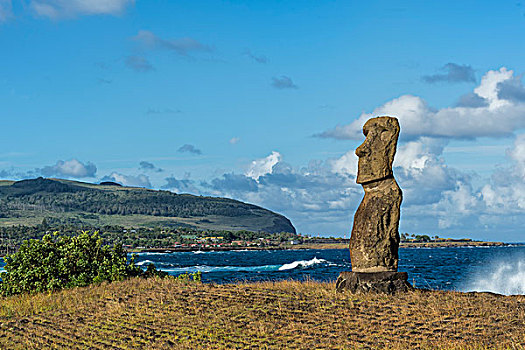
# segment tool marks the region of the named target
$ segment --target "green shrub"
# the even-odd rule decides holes
[[[40,240],[33,240],[24,241],[17,252],[5,257],[5,272],[1,273],[0,292],[4,295],[21,294],[19,293],[52,291],[67,288],[87,285],[104,281],[115,281],[122,280],[128,277],[143,275],[142,269],[134,264],[134,255],[128,263],[126,253],[121,246],[117,245],[111,247],[103,244],[98,232],[91,234],[84,232],[76,236],[62,236],[55,232],[53,235],[47,234]],[[147,275],[156,275],[156,269],[152,267]]]
[[[174,277],[172,276],[173,279],[189,282],[191,281],[196,282],[201,282],[202,280],[202,272],[200,271],[198,271],[194,273],[185,273]]]
[[[198,271],[194,273],[185,273],[175,276],[170,276],[167,272],[156,269],[154,263],[149,263],[147,269],[143,272],[142,272],[141,276],[146,278],[151,277],[169,278],[180,281],[189,282],[202,282],[202,272]]]

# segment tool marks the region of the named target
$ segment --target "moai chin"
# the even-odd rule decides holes
[[[363,131],[366,139],[356,150],[356,154],[359,158],[358,171],[356,182],[362,185],[365,195],[355,214],[350,243],[350,254],[352,271],[342,272],[336,283],[336,290],[349,290],[353,292],[371,292],[392,293],[409,290],[413,287],[407,282],[408,276],[406,272],[397,272],[398,264],[398,251],[400,238],[398,230],[400,215],[400,207],[402,200],[402,192],[393,176],[392,166],[397,145],[400,129],[397,118],[383,116],[370,119],[364,124]]]

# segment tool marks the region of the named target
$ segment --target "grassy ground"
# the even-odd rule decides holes
[[[356,295],[335,293],[333,283],[288,282],[216,285],[153,279],[145,280],[133,279],[123,282],[75,289],[49,294],[18,296],[0,299],[0,349],[52,348],[127,349],[164,349],[169,348],[192,349],[296,348],[311,349],[409,349],[525,349],[525,296],[502,297],[484,293],[477,294],[417,291],[397,296],[373,295]]]
[[[211,215],[187,218],[179,217],[168,217],[136,214],[132,215],[113,215],[93,214],[97,218],[92,219],[85,216],[91,214],[86,212],[74,211],[60,213],[51,211],[29,210],[17,210],[12,212],[17,215],[16,217],[0,218],[0,227],[5,227],[21,225],[26,226],[35,226],[41,224],[44,218],[51,218],[60,220],[65,223],[68,219],[74,219],[88,225],[95,227],[102,227],[106,225],[116,225],[130,228],[131,227],[170,227],[187,226],[202,230],[225,230],[230,231],[249,230],[256,231],[262,227],[267,227],[268,223],[273,218],[255,216],[237,217],[234,223],[232,223],[232,218],[223,216]]]

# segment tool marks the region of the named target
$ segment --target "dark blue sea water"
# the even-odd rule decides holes
[[[150,263],[172,275],[201,271],[203,282],[223,283],[241,281],[284,280],[288,279],[301,280],[309,279],[321,281],[335,281],[341,271],[351,271],[350,257],[348,249],[336,249],[332,250],[280,250],[258,251],[196,252],[154,253],[138,253],[136,263],[144,268]],[[525,294],[525,246],[489,247],[400,248],[399,270],[408,272],[410,282],[420,288],[466,291],[490,291],[502,294]],[[0,258],[0,270],[5,265]]]
[[[321,281],[335,281],[341,271],[351,271],[350,257],[348,249],[336,249],[332,250],[288,250],[166,253],[139,253],[136,262],[143,267],[152,262],[159,268],[173,275],[189,272],[202,271],[202,281],[220,283],[244,281],[279,280],[289,279],[300,280],[311,279]],[[504,247],[400,248],[399,270],[408,272],[410,282],[421,288],[467,291],[490,291],[503,294],[525,294],[525,246],[508,246]]]

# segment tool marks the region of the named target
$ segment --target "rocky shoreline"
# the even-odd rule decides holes
[[[128,253],[139,253],[143,252],[152,253],[192,252],[203,251],[201,252],[222,251],[250,251],[273,250],[293,250],[316,249],[348,249],[348,244],[344,243],[320,243],[316,244],[305,244],[278,246],[270,246],[262,247],[256,246],[240,247],[177,247],[155,248],[131,249],[127,250]],[[454,247],[481,247],[508,246],[512,244],[501,242],[464,241],[460,242],[402,242],[400,245],[401,248],[431,248]]]
[[[509,246],[509,243],[499,242],[494,242],[472,241],[453,241],[449,242],[402,242],[399,247],[408,248],[416,248],[425,247],[429,248],[442,247],[469,247],[492,246]]]

